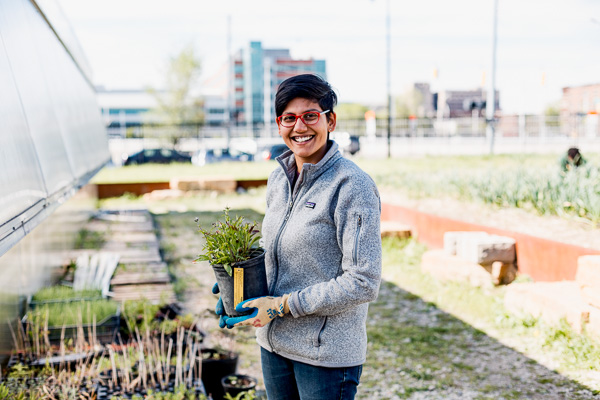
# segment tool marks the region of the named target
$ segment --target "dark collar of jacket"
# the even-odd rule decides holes
[[[335,141],[329,140],[328,142],[329,148],[327,152],[321,160],[316,164],[307,163],[303,164],[302,170],[298,179],[298,182],[302,182],[305,184],[309,184],[316,179],[342,157],[338,145]],[[291,186],[294,179],[296,164],[294,155],[292,151],[288,150],[278,157],[276,159],[283,169]]]

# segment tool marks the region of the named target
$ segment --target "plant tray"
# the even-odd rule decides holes
[[[95,329],[91,323],[79,325],[64,325],[64,338],[65,340],[77,338],[77,333],[79,328],[82,328],[85,340],[89,342],[91,333],[95,330],[97,341],[102,344],[109,344],[115,342],[120,328],[121,313],[120,306],[117,307],[116,313],[97,323]],[[60,345],[63,326],[50,326],[48,329],[48,337],[51,345]],[[26,314],[22,320],[23,328],[25,332],[29,332],[28,328],[30,324]]]
[[[107,400],[115,398],[122,399],[131,399],[135,397],[145,397],[147,393],[145,390],[138,390],[131,392],[124,392],[120,387],[114,388],[105,383],[99,382],[95,385],[97,400]],[[188,389],[193,389],[197,397],[199,394],[206,395],[206,392],[203,384],[201,380],[195,380],[192,385],[187,385]],[[161,391],[160,387],[151,389],[155,394],[160,393],[173,393],[175,389],[173,381],[171,379],[169,386]]]

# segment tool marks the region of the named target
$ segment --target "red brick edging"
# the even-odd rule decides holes
[[[577,260],[580,255],[600,254],[598,250],[568,244],[507,230],[455,220],[426,213],[400,206],[382,203],[382,220],[397,221],[410,226],[418,240],[434,248],[443,248],[443,233],[449,231],[483,231],[493,234],[511,237],[516,240],[517,263],[519,271],[528,275],[536,281],[549,281],[574,280],[577,267]]]

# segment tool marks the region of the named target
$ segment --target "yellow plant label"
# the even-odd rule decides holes
[[[234,268],[234,304],[235,306],[244,300],[244,268]]]

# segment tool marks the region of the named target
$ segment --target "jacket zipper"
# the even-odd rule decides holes
[[[358,221],[356,233],[355,240],[353,255],[353,261],[354,265],[357,265],[357,261],[359,238],[362,222],[362,217],[358,215]]]
[[[276,284],[278,279],[279,265],[277,252],[279,239],[284,229],[291,214],[295,200],[298,196],[300,192],[301,186],[299,186],[296,192],[296,196],[291,199],[288,208],[284,221],[281,226],[277,234],[274,245],[275,255],[274,259],[276,264],[275,273],[275,278],[273,282],[273,290],[270,290],[272,296],[277,285]],[[272,351],[276,353],[276,352],[272,343],[272,331],[274,323],[274,319],[269,325],[267,336],[268,341]],[[292,193],[292,189],[290,184],[290,193]]]

